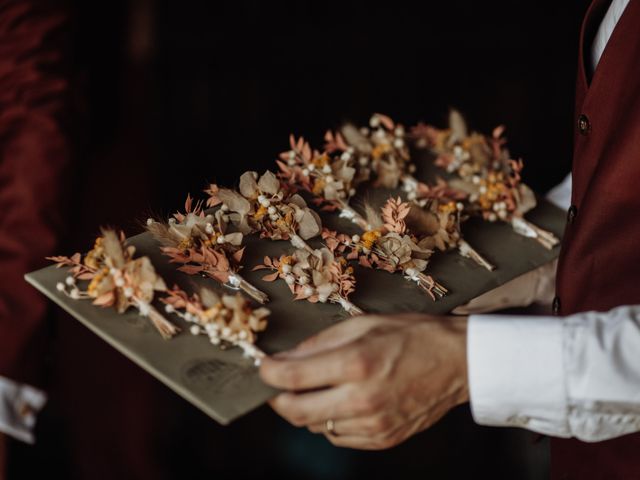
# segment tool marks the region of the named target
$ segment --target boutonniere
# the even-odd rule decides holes
[[[504,135],[504,126],[496,127],[490,138],[475,132],[469,133],[465,121],[460,113],[454,110],[450,113],[449,128],[443,131],[432,127],[420,126],[412,131],[412,136],[418,145],[428,146],[436,155],[435,164],[458,177],[448,182],[450,186],[467,194],[466,210],[471,214],[479,216],[490,222],[502,221],[510,224],[518,234],[535,239],[546,248],[551,249],[559,243],[559,239],[553,234],[529,222],[524,218],[524,214],[536,206],[536,199],[529,187],[522,182],[521,173],[523,166],[522,160],[513,160],[508,152]]]
[[[387,201],[379,216],[373,209],[368,208],[367,220],[374,228],[366,231],[359,235],[350,236],[325,229],[322,236],[328,247],[333,249],[340,253],[347,253],[346,259],[357,259],[361,266],[383,270],[393,273],[398,271],[403,273],[406,279],[414,282],[434,300],[442,298],[448,290],[424,272],[432,255],[435,250],[419,245],[419,240],[409,229],[406,221],[411,209],[411,204],[407,202],[402,202],[400,198],[395,199],[391,198]]]
[[[167,290],[164,281],[156,272],[149,258],[145,256],[134,259],[135,247],[126,244],[124,234],[117,235],[113,230],[103,229],[101,236],[96,239],[94,248],[83,257],[79,252],[70,257],[62,256],[46,257],[56,263],[59,268],[68,267],[70,275],[65,282],[57,283],[57,290],[74,299],[91,299],[93,304],[102,307],[114,307],[119,314],[124,313],[129,308],[136,308],[142,316],[147,317],[163,338],[169,339],[180,330],[160,314],[152,305],[155,292]],[[78,281],[89,281],[85,291],[78,285]]]
[[[167,291],[167,296],[160,300],[165,303],[165,312],[175,314],[191,324],[190,329],[191,334],[207,336],[213,345],[219,345],[223,349],[229,346],[236,346],[242,349],[245,355],[253,359],[255,364],[259,366],[261,359],[266,355],[256,346],[257,334],[265,330],[267,326],[267,321],[270,311],[264,307],[254,309],[241,294],[229,295],[225,294],[221,295],[210,289],[203,289],[191,296],[176,286],[172,289]]]
[[[289,240],[294,247],[314,251],[305,241],[320,234],[322,226],[319,216],[309,208],[303,198],[289,189],[271,172],[267,171],[260,178],[256,172],[246,172],[240,177],[239,192],[212,185],[206,192],[210,195],[206,205],[213,207],[219,205],[224,217],[229,219],[242,234],[259,233],[261,238],[267,238],[273,240]]]
[[[329,302],[339,304],[349,315],[359,315],[363,313],[361,309],[350,302],[349,297],[355,290],[356,284],[352,269],[344,258],[335,256],[328,248],[323,248],[311,253],[302,249],[296,249],[291,255],[283,255],[278,258],[264,257],[264,264],[255,266],[253,270],[267,269],[273,271],[262,278],[266,281],[274,281],[278,279],[285,281],[294,296],[294,300],[306,300],[312,303],[318,302],[323,303]]]
[[[444,197],[434,197],[424,202],[421,206],[412,204],[406,220],[410,230],[417,239],[420,247],[444,252],[456,249],[459,254],[474,261],[491,272],[496,268],[481,255],[462,237],[461,226],[466,217],[464,213],[464,204],[460,201],[451,200]]]
[[[418,182],[412,177],[416,167],[411,161],[409,150],[405,140],[405,131],[403,126],[394,122],[389,116],[375,113],[370,119],[369,127],[358,128],[351,124],[344,125],[341,130],[341,137],[357,159],[357,167],[361,172],[359,177],[372,179],[374,187],[397,188],[400,182]]]
[[[162,244],[161,251],[170,258],[170,262],[181,264],[178,270],[191,275],[202,275],[213,279],[224,285],[241,290],[260,303],[268,302],[268,296],[244,279],[239,273],[244,250],[243,244],[243,234],[239,232],[228,232],[228,219],[220,209],[213,215],[205,215],[199,202],[194,204],[192,198],[188,195],[185,205],[185,213],[177,213],[166,223],[148,219],[146,229]]]
[[[325,211],[338,211],[341,217],[351,220],[362,228],[366,228],[366,223],[363,217],[348,205],[350,200],[355,194],[358,182],[357,173],[353,148],[347,146],[339,133],[335,135],[328,131],[325,137],[329,146],[322,152],[312,149],[309,144],[301,137],[296,140],[294,136],[290,135],[290,150],[281,153],[276,161],[280,170],[280,176],[289,187],[295,190],[303,190],[313,195],[313,202]]]

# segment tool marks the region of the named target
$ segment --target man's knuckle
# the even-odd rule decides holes
[[[302,427],[307,425],[306,416],[303,414],[299,412],[295,412],[291,414],[289,419],[291,424],[297,427]]]
[[[365,351],[361,350],[357,350],[353,355],[352,361],[348,363],[348,368],[350,368],[350,373],[357,379],[363,379],[367,378],[370,374],[372,370],[372,362],[370,357]]]
[[[381,433],[386,432],[390,429],[391,425],[391,421],[389,417],[385,415],[380,415],[372,418],[372,425],[373,433]]]
[[[367,392],[358,394],[353,400],[354,409],[358,414],[363,415],[367,415],[374,414],[379,409],[380,403],[378,399],[378,395],[371,392]]]

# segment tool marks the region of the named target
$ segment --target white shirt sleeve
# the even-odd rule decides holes
[[[468,341],[468,366],[471,410],[476,422],[485,425],[523,427],[537,432],[559,437],[576,437],[584,441],[597,441],[615,437],[640,430],[640,306],[620,306],[608,312],[585,312],[562,318],[553,316],[474,315],[469,316]],[[569,207],[571,195],[571,175],[547,194],[547,199],[564,209]]]
[[[563,180],[562,182],[551,189],[546,195],[546,199],[560,208],[565,209],[565,210],[569,208],[571,203],[572,183],[572,177],[570,172]]]
[[[575,437],[585,441],[598,441],[640,431],[640,306],[621,306],[606,312],[586,312],[564,317],[547,317],[496,315],[473,315],[469,317],[468,340],[468,359],[470,398],[473,417],[478,424],[500,426],[520,426],[537,432],[559,437]]]
[[[46,397],[45,393],[34,387],[24,384],[19,384],[5,377],[0,376],[0,431],[26,443],[34,443],[33,429],[36,422],[36,415],[46,402]]]

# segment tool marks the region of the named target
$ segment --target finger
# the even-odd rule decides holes
[[[341,322],[328,328],[298,344],[294,349],[279,353],[273,357],[280,359],[283,358],[297,358],[312,355],[322,351],[333,349],[343,346],[364,334],[375,325],[381,321],[378,317],[372,316],[361,316],[348,319]]]
[[[382,450],[394,447],[422,429],[416,427],[420,425],[412,421],[410,422],[405,422],[395,428],[386,431],[376,435],[361,435],[357,434],[349,435],[334,435],[325,433],[325,437],[335,446],[365,450]],[[337,431],[334,425],[334,431]]]
[[[402,426],[407,421],[382,412],[374,415],[359,417],[347,417],[341,419],[337,417],[325,417],[333,419],[334,426],[333,430],[336,436],[354,436],[375,437],[387,434],[394,431]],[[314,433],[328,433],[326,429],[326,421],[309,425],[308,429]]]
[[[286,392],[279,395],[269,402],[274,410],[292,424],[296,426],[305,426],[313,424],[320,424],[325,425],[326,419],[339,419],[348,418],[358,414],[355,403],[348,402],[354,391],[352,383],[324,390],[299,394]]]
[[[398,444],[403,439],[397,433],[389,436],[379,437],[361,436],[341,435],[339,436],[328,434],[324,436],[335,446],[363,450],[382,450],[390,448]]]
[[[454,314],[473,314],[489,312],[511,307],[528,306],[535,300],[536,288],[540,274],[540,268],[521,275],[473,299],[466,304],[458,307],[451,312]]]
[[[366,356],[358,341],[350,344],[304,357],[287,359],[268,357],[262,360],[259,372],[264,382],[272,386],[286,390],[302,390],[315,389],[342,384],[364,378],[372,367],[372,360],[367,359],[373,355]]]

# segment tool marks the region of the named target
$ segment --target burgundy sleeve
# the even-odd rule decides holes
[[[24,273],[44,265],[44,256],[54,253],[61,226],[62,197],[65,192],[65,181],[69,155],[69,147],[62,126],[62,116],[68,92],[68,82],[62,74],[62,45],[60,33],[66,20],[60,9],[56,8],[54,3],[36,0],[24,1],[0,1],[0,375],[22,382],[31,382],[32,366],[40,360],[27,353],[35,335],[42,330],[46,308],[45,298],[23,280]]]

